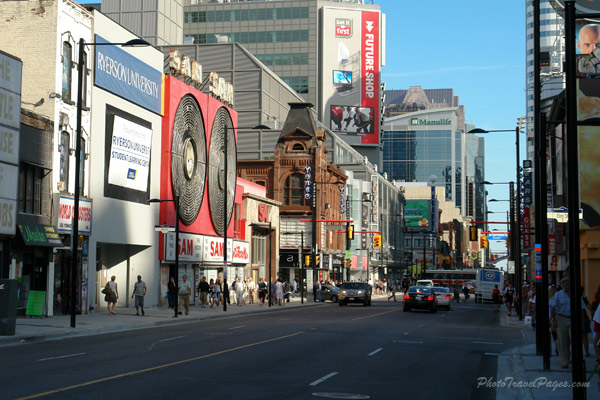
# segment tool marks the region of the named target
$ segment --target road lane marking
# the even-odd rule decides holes
[[[76,353],[74,354],[66,355],[41,359],[35,360],[39,362],[51,360],[61,359],[78,356],[87,354],[85,353]]]
[[[395,312],[398,310],[390,310],[392,311],[388,311],[380,313],[369,315],[352,319],[352,321],[368,318],[370,318],[376,316],[383,315],[389,313]]]
[[[409,334],[410,333],[406,332],[402,335],[406,335],[405,336]]]
[[[497,353],[485,352],[484,355],[489,356],[499,356],[499,353]]]
[[[410,340],[393,340],[394,343],[414,344],[423,344],[423,342],[422,341]]]
[[[501,345],[504,343],[502,342],[484,341],[472,341],[473,344],[490,344]]]
[[[278,321],[285,321],[291,319],[289,318],[282,318],[280,319],[276,320]]]
[[[164,339],[158,340],[158,342],[164,342],[174,340],[180,339],[186,337],[184,336],[177,336],[179,337],[175,337]]]
[[[173,362],[152,367],[102,378],[65,387],[18,398],[17,400],[24,400],[42,397],[52,394],[64,392],[70,390],[88,386],[130,376],[138,375],[144,373],[158,370],[188,363],[195,361],[233,352],[242,349],[249,348],[285,339],[304,334],[304,332],[300,331],[295,333],[244,345],[208,354],[187,359]]]
[[[311,383],[310,382],[310,386],[315,386],[334,376],[338,374],[338,372],[333,372],[329,374]]]
[[[234,327],[230,327],[229,330],[244,328],[246,326],[236,326]]]
[[[377,349],[372,352],[367,355],[370,356],[371,356],[381,351],[382,349],[383,348],[379,348]]]
[[[420,328],[421,328],[425,325],[423,324],[422,324],[417,327]]]

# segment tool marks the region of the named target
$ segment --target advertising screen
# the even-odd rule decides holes
[[[407,200],[405,208],[405,219],[408,230],[428,230],[431,222],[429,200]]]
[[[373,107],[368,107],[348,106],[332,105],[330,108],[330,129],[335,132],[342,132],[352,134],[370,134],[374,133],[374,128]]]
[[[351,94],[357,91],[357,87],[353,85],[352,78],[352,71],[338,70],[333,70],[333,84],[336,91],[340,96],[346,96]]]

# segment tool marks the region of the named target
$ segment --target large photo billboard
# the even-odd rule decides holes
[[[380,125],[380,20],[381,15],[379,11],[352,10],[323,7],[323,48],[322,52],[323,68],[323,89],[321,101],[323,117],[332,131],[342,135],[348,135],[343,139],[351,145],[378,145]]]
[[[429,200],[407,200],[405,208],[405,218],[407,229],[411,231],[429,230],[431,225],[431,209]]]

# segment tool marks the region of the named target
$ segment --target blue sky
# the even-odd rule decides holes
[[[443,0],[416,1],[396,0],[375,0],[387,17],[386,42],[386,64],[382,69],[382,77],[387,89],[406,89],[412,85],[419,85],[426,89],[453,88],[465,110],[466,122],[487,130],[515,129],[517,118],[526,114],[525,47],[525,1]],[[491,182],[507,182],[516,180],[515,137],[513,133],[492,133],[485,135],[486,149],[486,179]],[[491,202],[488,210],[504,212],[500,214],[490,214],[490,220],[505,221],[508,202]],[[488,186],[488,198],[508,199],[508,185]],[[521,161],[525,156],[525,134],[520,137]],[[492,250],[504,250],[504,242],[492,242]],[[490,227],[505,230],[504,224]]]

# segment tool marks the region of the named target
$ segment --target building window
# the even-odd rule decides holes
[[[19,173],[19,187],[18,206],[19,212],[24,213],[41,215],[42,205],[42,185],[44,177],[43,170],[42,168],[26,163],[22,163]]]
[[[266,236],[256,232],[253,233],[252,240],[252,260],[251,258],[252,265],[257,265],[259,268],[259,277],[265,277],[266,273]]]
[[[68,191],[69,165],[69,150],[70,136],[68,132],[63,131],[60,136],[59,153],[60,160],[59,171],[59,191]]]
[[[308,77],[306,76],[297,76],[295,77],[281,77],[282,80],[298,93],[308,93]]]
[[[288,176],[285,182],[284,187],[284,205],[306,205],[304,194],[304,175],[296,173]]]
[[[293,145],[292,151],[299,152],[304,152],[305,150],[304,146],[301,144],[299,143],[297,143]]]
[[[71,44],[67,42],[63,42],[62,61],[63,65],[62,78],[62,91],[61,96],[64,101],[70,101],[71,99],[72,66],[72,48]]]

